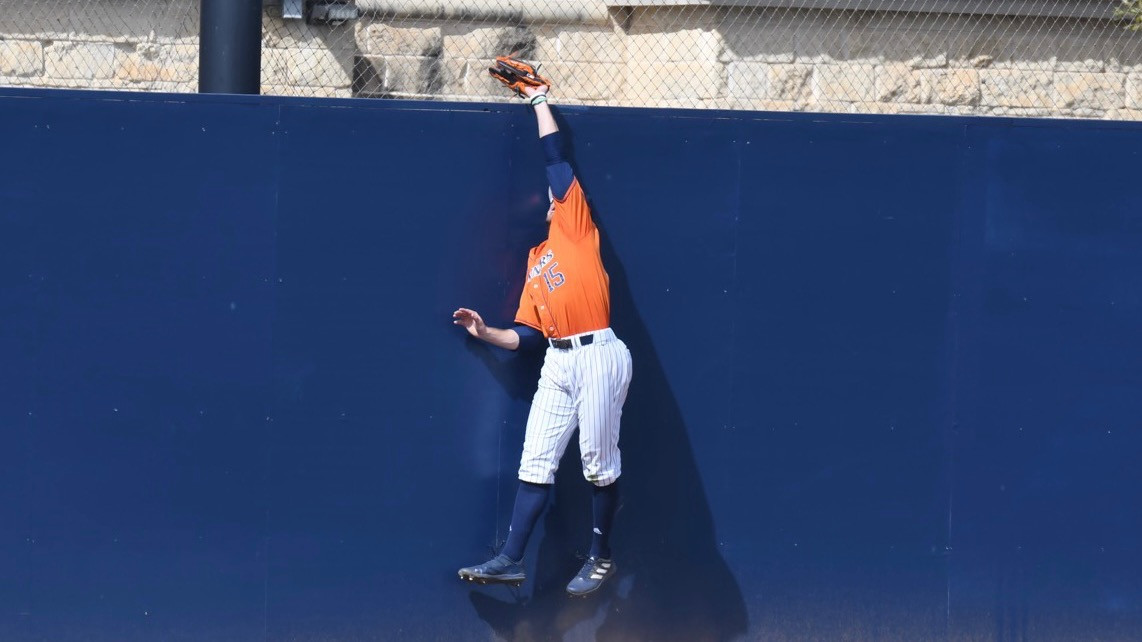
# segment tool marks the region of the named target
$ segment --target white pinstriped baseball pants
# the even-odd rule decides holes
[[[632,374],[632,359],[626,346],[609,328],[593,332],[594,342],[585,346],[579,345],[578,336],[570,337],[576,346],[563,350],[548,346],[538,386],[530,409],[519,473],[519,480],[541,484],[553,483],[558,464],[577,426],[584,477],[598,487],[614,483],[621,473],[621,459],[618,445],[621,416]]]

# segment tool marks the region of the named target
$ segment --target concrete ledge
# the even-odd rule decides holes
[[[376,16],[429,19],[470,20],[474,19],[534,23],[538,22],[576,24],[609,24],[610,13],[606,3],[601,0],[357,0],[356,5],[363,14]]]
[[[941,0],[937,3],[930,0],[871,0],[855,3],[850,0],[603,0],[610,7],[716,6],[824,10],[840,10],[856,12],[898,12],[1000,16],[1055,17],[1112,19],[1115,3],[1098,0]]]

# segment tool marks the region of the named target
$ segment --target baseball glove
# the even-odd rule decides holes
[[[489,68],[489,74],[520,96],[524,97],[523,88],[528,87],[537,87],[543,85],[550,87],[550,81],[538,73],[539,66],[530,64],[508,56],[497,56],[494,61],[494,65]]]

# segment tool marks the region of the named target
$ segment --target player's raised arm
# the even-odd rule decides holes
[[[535,111],[540,139],[543,144],[546,159],[547,171],[553,199],[562,200],[567,194],[574,181],[573,172],[563,155],[563,141],[550,106],[547,101],[551,82],[539,73],[539,67],[509,56],[497,56],[489,70],[491,76],[522,97],[529,101]]]
[[[521,91],[531,102],[537,119],[538,133],[544,152],[548,179],[554,199],[563,199],[569,190],[574,179],[573,171],[565,156],[563,136],[559,129],[547,99],[548,86],[542,85],[534,87],[524,87]]]
[[[523,87],[523,95],[529,98],[536,115],[536,122],[539,127],[539,141],[544,147],[544,156],[547,167],[547,182],[552,188],[552,198],[562,200],[570,188],[574,178],[574,174],[564,152],[563,136],[552,112],[552,107],[547,102],[547,85],[537,87]]]
[[[537,120],[539,137],[542,138],[559,131],[558,127],[546,98],[549,88],[547,85],[541,85],[534,87],[526,87],[522,89],[522,93],[528,98],[534,108]]]

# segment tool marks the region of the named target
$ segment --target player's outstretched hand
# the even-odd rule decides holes
[[[487,328],[481,316],[474,310],[463,308],[459,308],[453,314],[454,324],[465,328],[471,336],[481,338],[485,335]]]
[[[549,89],[548,85],[540,85],[536,86],[526,86],[521,89],[522,93],[529,99],[533,98],[538,95],[546,95]]]

